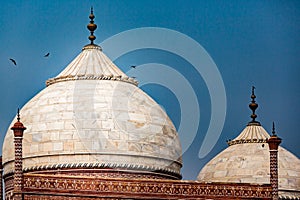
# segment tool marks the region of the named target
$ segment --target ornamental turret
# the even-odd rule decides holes
[[[14,172],[14,184],[13,199],[16,200],[22,200],[23,177],[23,173],[22,153],[22,147],[23,133],[26,129],[20,121],[20,113],[18,108],[17,118],[17,122],[11,128],[12,131],[13,129],[14,139],[15,153]]]
[[[272,188],[272,192],[273,200],[278,200],[278,149],[279,145],[281,142],[281,138],[278,137],[275,133],[275,126],[273,121],[272,136],[267,140],[268,146],[269,144],[270,158],[270,181]]]

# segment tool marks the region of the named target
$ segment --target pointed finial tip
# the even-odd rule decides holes
[[[255,86],[252,86],[252,95],[254,95]]]
[[[89,17],[92,21],[95,17],[93,11],[93,7],[91,5],[91,9]]]
[[[273,121],[272,126],[272,133],[274,137],[276,135],[275,130],[275,123]]]
[[[20,122],[20,109],[18,107],[17,114],[17,121]]]
[[[251,94],[252,101],[253,101],[256,102],[254,101],[256,97],[254,92],[256,88],[254,87],[256,86],[252,86],[252,96]]]

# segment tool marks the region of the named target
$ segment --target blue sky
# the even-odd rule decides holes
[[[148,63],[160,63],[172,67],[185,77],[190,83],[199,101],[200,116],[199,127],[196,136],[187,150],[183,155],[184,166],[182,172],[185,179],[195,179],[200,169],[212,158],[227,146],[226,140],[235,138],[242,130],[250,119],[250,111],[249,106],[251,91],[251,86],[255,84],[257,100],[259,107],[257,111],[258,119],[270,134],[271,124],[275,121],[277,134],[283,139],[283,146],[299,157],[300,155],[298,132],[300,90],[299,86],[300,58],[300,1],[213,1],[177,1],[173,0],[157,1],[65,1],[46,0],[40,1],[1,1],[0,14],[0,42],[2,49],[0,53],[0,136],[1,144],[18,107],[21,107],[36,94],[45,87],[45,80],[55,76],[69,64],[80,52],[82,47],[90,42],[87,38],[89,33],[85,26],[90,22],[88,18],[90,7],[94,6],[95,23],[99,26],[95,33],[97,38],[95,43],[100,43],[110,37],[127,30],[145,27],[157,27],[170,29],[186,35],[201,44],[216,64],[223,80],[226,92],[226,116],[224,126],[215,146],[204,158],[200,159],[198,155],[200,147],[209,125],[211,114],[211,102],[209,93],[206,83],[201,76],[189,62],[169,52],[157,49],[145,49],[133,51],[118,58],[115,62],[124,72],[128,71],[131,65],[142,65]],[[145,91],[164,107],[178,129],[180,121],[180,104],[170,89],[156,84],[149,84],[141,87]],[[16,67],[8,59],[13,58],[18,62]],[[43,57],[47,52],[51,52],[49,58]]]

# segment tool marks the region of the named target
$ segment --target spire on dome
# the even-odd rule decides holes
[[[95,17],[93,13],[93,7],[91,7],[91,14],[89,15],[90,21],[90,22],[87,26],[87,27],[90,32],[90,36],[88,37],[91,42],[90,44],[93,45],[94,43],[93,41],[97,38],[94,36],[94,32],[97,28],[97,26],[98,25],[94,24],[94,19]]]
[[[252,100],[250,104],[249,103],[249,107],[252,111],[252,113],[251,115],[252,121],[250,121],[245,129],[241,132],[239,136],[232,140],[228,140],[227,142],[229,146],[237,144],[250,143],[265,143],[267,142],[267,138],[271,137],[261,125],[260,122],[259,122],[255,120],[257,116],[255,113],[255,112],[258,107],[258,105],[255,100],[256,97],[254,93],[255,88],[256,87],[252,86],[252,91],[251,98]]]
[[[131,77],[129,77],[112,62],[102,51],[101,47],[93,43],[96,38],[94,35],[94,31],[96,30],[97,26],[94,22],[93,6],[91,9],[91,14],[88,16],[91,20],[87,27],[90,30],[91,34],[89,37],[91,43],[84,46],[81,53],[59,74],[56,77],[48,79],[46,82],[46,86],[52,85],[52,84],[60,82],[78,80],[105,80],[120,81],[129,83],[133,84],[137,86],[138,85],[138,81]]]
[[[252,93],[251,98],[252,100],[250,104],[249,103],[249,108],[252,110],[252,114],[251,115],[252,121],[249,122],[248,125],[260,125],[260,122],[259,122],[255,120],[257,117],[256,113],[255,115],[255,110],[257,109],[258,105],[255,100],[256,96],[255,97],[254,91],[255,87],[253,85],[252,88]]]

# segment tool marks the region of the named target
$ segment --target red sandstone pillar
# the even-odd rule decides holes
[[[278,147],[281,142],[281,140],[275,133],[274,126],[274,122],[273,124],[273,132],[272,130],[273,135],[267,140],[268,146],[269,144],[270,156],[270,172],[271,178],[270,176],[270,181],[272,188],[272,192],[273,200],[278,200]]]
[[[20,118],[19,111],[18,109],[18,115],[17,120],[18,120],[11,129],[14,133],[15,154],[15,159],[14,166],[15,164],[14,179],[14,192],[13,199],[16,200],[22,200],[23,177],[22,164],[22,145],[23,133],[26,128],[26,127],[22,126],[24,125],[20,122]]]
[[[3,200],[3,184],[2,183],[3,179],[2,175],[3,171],[2,158],[2,156],[0,156],[0,200]]]

